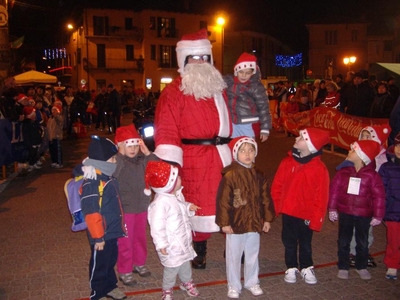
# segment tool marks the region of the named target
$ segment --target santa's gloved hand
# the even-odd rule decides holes
[[[373,217],[370,223],[371,226],[375,226],[380,225],[382,221],[378,219],[374,218]]]
[[[332,223],[333,222],[338,220],[338,215],[337,211],[329,211],[329,219]]]

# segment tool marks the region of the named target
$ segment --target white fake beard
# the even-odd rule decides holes
[[[184,69],[184,74],[182,77],[182,82],[180,88],[184,95],[193,95],[196,100],[207,98],[212,98],[216,94],[220,93],[226,88],[226,84],[223,79],[221,74],[215,67],[208,63],[204,63],[200,64],[187,64]]]

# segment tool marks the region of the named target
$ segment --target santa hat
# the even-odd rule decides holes
[[[28,99],[26,95],[22,94],[18,94],[17,99],[17,100],[19,103],[23,103],[24,102]]]
[[[34,116],[36,116],[35,110],[36,111],[33,107],[29,106],[25,106],[23,109],[23,111],[25,118],[30,119],[34,118]]]
[[[150,187],[155,193],[166,193],[171,192],[174,188],[176,184],[177,179],[179,172],[178,168],[171,165],[163,161],[149,161],[146,167],[145,176],[145,183],[146,187],[144,193],[149,197],[151,193]]]
[[[237,161],[238,159],[238,153],[239,149],[243,143],[249,143],[255,146],[255,158],[257,155],[258,151],[258,147],[256,142],[253,138],[245,136],[241,136],[233,139],[232,139],[228,145],[231,150],[232,154],[233,160]]]
[[[321,129],[310,127],[299,131],[300,135],[301,136],[302,136],[306,143],[308,148],[311,153],[315,153],[319,151],[324,145],[328,143],[330,139],[329,134],[327,131]]]
[[[380,152],[380,144],[372,140],[360,140],[351,144],[351,147],[365,164],[366,165],[368,165],[371,161],[375,159],[375,158]]]
[[[212,46],[208,39],[208,35],[207,30],[204,28],[195,33],[184,35],[181,40],[177,44],[176,49],[178,65],[179,69],[178,70],[182,77],[184,74],[184,69],[186,57],[190,55],[210,55],[211,59],[210,63],[213,64],[213,59],[211,50]]]
[[[141,141],[141,138],[140,138],[134,125],[132,123],[131,125],[118,127],[116,131],[115,142],[117,145],[122,142],[123,142],[125,146],[139,145]]]
[[[369,132],[371,136],[371,140],[377,142],[381,145],[385,144],[387,140],[390,133],[390,129],[389,125],[370,125],[372,126],[367,126],[362,129],[359,135],[359,140],[361,139],[362,133],[363,131],[367,131]]]
[[[246,69],[253,69],[253,73],[251,74],[256,74],[256,69],[257,67],[256,62],[257,58],[255,56],[245,52],[246,53],[241,54],[238,59],[234,67],[234,75],[236,76],[238,75],[238,71]]]
[[[52,111],[54,110],[58,111],[56,112],[60,114],[61,110],[58,106],[54,105],[53,104]]]

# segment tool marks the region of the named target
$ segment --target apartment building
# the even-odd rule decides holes
[[[127,10],[84,9],[82,16],[82,22],[70,35],[69,40],[66,46],[67,58],[64,63],[71,68],[69,83],[73,86],[79,86],[83,81],[91,89],[98,89],[112,83],[119,89],[125,85],[131,85],[135,88],[146,88],[153,91],[162,90],[164,86],[173,80],[178,74],[175,48],[177,43],[184,34],[195,32],[202,28],[208,28],[210,36],[216,37],[213,41],[213,54],[216,66],[221,71],[222,53],[222,30],[215,23],[215,17],[202,15],[161,11],[145,10],[138,12]]]
[[[369,70],[370,66],[375,63],[400,63],[400,16],[398,16],[395,25],[391,28],[373,24],[369,22],[308,24],[306,26],[309,33],[309,68],[312,72],[312,78],[325,78],[340,73],[345,75],[348,70],[356,71],[363,69]],[[355,57],[355,62],[344,63],[344,58]]]

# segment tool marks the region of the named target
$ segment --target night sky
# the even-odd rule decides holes
[[[383,1],[371,0],[356,1],[352,0],[330,1],[304,0],[300,1],[296,0],[201,0],[110,0],[106,1],[102,0],[17,0],[10,12],[9,19],[10,42],[25,34],[25,42],[19,54],[30,56],[42,49],[55,46],[56,41],[68,20],[77,18],[79,12],[83,5],[106,8],[149,9],[184,11],[185,5],[192,12],[210,14],[217,14],[220,10],[230,16],[225,30],[252,30],[269,34],[289,45],[296,51],[306,51],[308,46],[307,30],[304,24],[329,20],[352,21],[360,20],[377,21],[380,26],[393,22],[393,13],[400,13],[400,0],[387,0]]]

